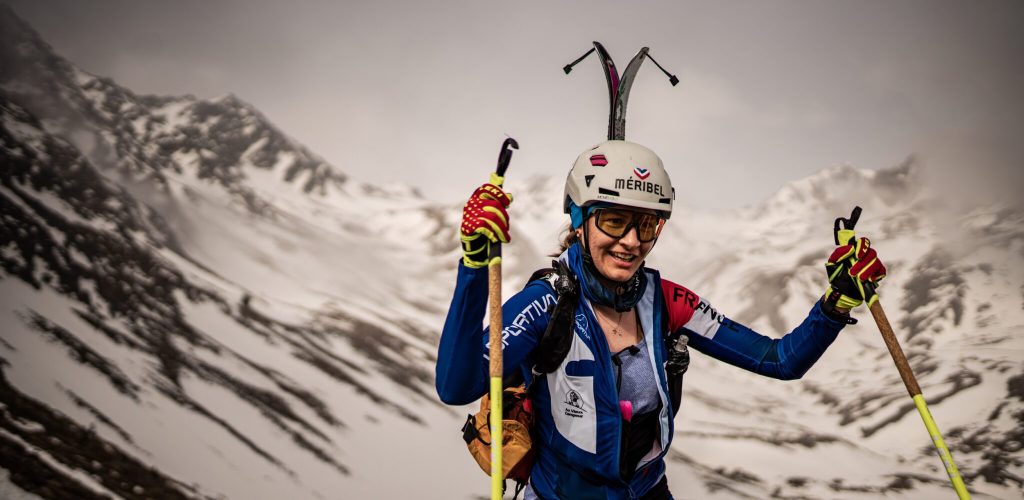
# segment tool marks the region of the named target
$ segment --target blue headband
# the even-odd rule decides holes
[[[597,209],[614,206],[614,204],[605,202],[600,202],[589,205],[583,209],[579,207],[572,201],[568,200],[570,218],[573,230],[581,227],[586,219],[588,217]]]

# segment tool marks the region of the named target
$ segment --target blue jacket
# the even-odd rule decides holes
[[[845,324],[826,317],[817,303],[800,326],[779,340],[766,337],[724,317],[698,296],[680,285],[661,279],[657,271],[646,269],[648,285],[637,309],[653,369],[658,376],[661,405],[659,441],[639,464],[628,482],[620,477],[619,468],[622,422],[611,354],[590,303],[582,294],[577,308],[572,347],[560,367],[533,383],[533,398],[537,421],[537,459],[531,472],[530,485],[541,498],[638,498],[652,488],[665,473],[664,457],[675,433],[664,365],[663,325],[688,337],[690,347],[720,360],[763,375],[783,379],[795,379],[803,375],[833,341]],[[488,389],[488,333],[483,324],[487,300],[487,269],[469,269],[460,264],[455,291],[442,334],[436,370],[436,387],[442,402],[454,405],[468,404],[480,398]],[[518,369],[529,381],[533,351],[545,329],[557,298],[547,281],[533,281],[503,304],[503,365],[506,378]]]

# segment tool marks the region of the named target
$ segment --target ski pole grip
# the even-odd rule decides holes
[[[514,149],[518,149],[519,147],[517,141],[509,136],[503,143],[499,156],[497,167],[495,172],[498,177],[504,177],[506,171],[509,164]]]
[[[853,230],[858,221],[862,211],[861,207],[855,206],[852,212],[850,217],[847,222],[847,229]]]
[[[834,241],[837,246],[847,245],[854,237],[854,229],[858,221],[862,211],[861,207],[855,206],[849,218],[844,218],[840,217],[835,219],[834,226]]]

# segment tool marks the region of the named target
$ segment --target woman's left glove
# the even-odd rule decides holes
[[[829,258],[825,266],[830,285],[823,298],[825,305],[842,309],[853,309],[865,301],[870,305],[878,299],[875,289],[886,274],[885,267],[878,257],[875,250],[871,248],[869,239],[863,237],[858,239],[849,239],[850,243],[836,248]]]
[[[489,243],[510,243],[509,220],[507,209],[512,201],[511,195],[505,192],[499,187],[493,183],[486,183],[476,189],[464,206],[460,234],[464,254],[463,259],[464,265],[471,268],[481,268],[488,264]]]

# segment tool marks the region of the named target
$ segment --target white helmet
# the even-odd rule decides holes
[[[571,214],[571,206],[575,205],[585,212],[587,206],[602,202],[655,210],[667,219],[671,213],[675,196],[670,179],[660,158],[651,150],[638,144],[622,140],[609,140],[581,153],[569,173],[565,186],[564,211]]]

